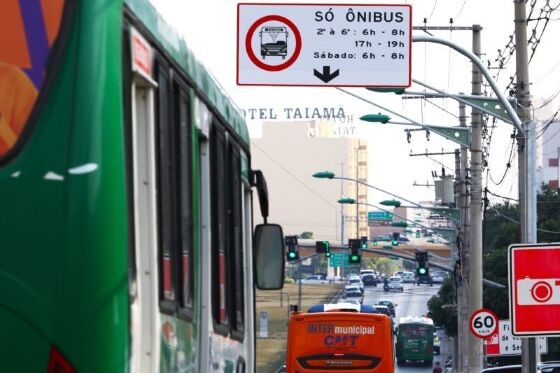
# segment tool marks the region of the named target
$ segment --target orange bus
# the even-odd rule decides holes
[[[289,321],[286,373],[294,373],[334,371],[360,373],[394,373],[393,335],[390,317],[382,314],[375,314],[373,307],[366,305],[358,305],[348,303],[313,305],[308,312],[292,312]]]

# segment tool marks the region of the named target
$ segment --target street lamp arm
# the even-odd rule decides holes
[[[470,59],[478,68],[484,76],[504,108],[510,117],[519,133],[525,135],[525,133],[522,122],[509,102],[500,91],[496,83],[488,70],[478,58],[471,52],[447,40],[430,36],[416,35],[412,37],[412,42],[423,42],[440,44],[445,45],[455,50]]]
[[[416,206],[419,208],[423,208],[426,209],[426,208],[418,204],[407,199],[387,191],[364,182],[356,179],[340,176],[334,176],[333,179],[345,180],[355,182],[371,188],[390,195],[396,198],[403,200]]]

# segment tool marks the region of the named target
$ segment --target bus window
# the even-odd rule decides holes
[[[356,312],[346,312],[326,311],[310,313],[293,312],[290,317],[288,335],[287,360],[287,372],[293,373],[297,372],[343,371],[376,372],[390,372],[394,371],[393,346],[393,336],[391,326],[391,319],[385,315]]]

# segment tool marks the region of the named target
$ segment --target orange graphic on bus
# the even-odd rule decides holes
[[[0,157],[14,146],[20,136],[32,110],[45,79],[45,71],[50,51],[58,35],[65,0],[1,0],[0,5]]]

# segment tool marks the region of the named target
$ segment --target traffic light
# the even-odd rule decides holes
[[[325,255],[325,257],[329,258],[330,256],[330,245],[328,241],[316,241],[316,253],[324,253]]]
[[[392,235],[392,244],[393,246],[397,246],[399,242],[400,233],[398,232],[393,232]]]
[[[373,246],[378,246],[378,241],[376,240],[373,241]]]
[[[299,259],[299,249],[297,236],[286,236],[285,239],[285,243],[287,247],[287,261],[289,262],[294,261],[298,261]]]
[[[421,276],[425,276],[429,275],[428,253],[423,251],[422,251],[415,253],[416,261],[416,272],[419,277]]]
[[[360,264],[361,262],[361,248],[362,244],[360,239],[349,239],[348,242],[348,246],[350,249],[349,264]]]
[[[361,236],[360,240],[361,244],[361,248],[367,248],[367,240],[368,242],[367,236]]]
[[[417,230],[416,233],[416,238],[420,238],[420,230]]]

